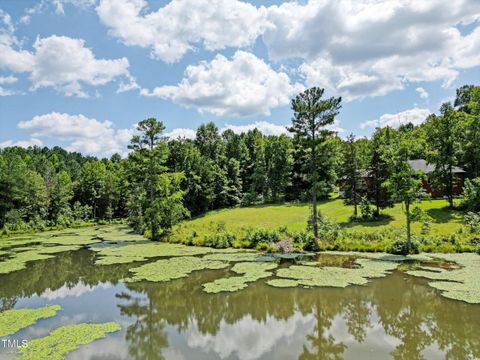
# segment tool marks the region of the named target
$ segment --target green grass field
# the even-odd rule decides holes
[[[236,208],[213,211],[199,217],[182,222],[174,230],[170,241],[181,242],[193,233],[199,241],[206,235],[211,234],[220,225],[240,238],[244,236],[248,228],[254,228],[277,229],[283,226],[292,231],[306,230],[309,213],[309,204],[303,203],[301,204],[278,204]],[[383,216],[380,220],[369,222],[352,222],[348,220],[353,213],[353,207],[345,205],[342,199],[335,198],[320,203],[319,208],[322,214],[340,226],[344,233],[353,237],[370,233],[372,235],[400,230],[405,227],[405,216],[401,204],[396,204],[393,208],[389,208],[382,211]],[[415,204],[423,210],[431,217],[430,230],[424,237],[432,239],[447,238],[454,234],[462,242],[468,241],[471,237],[462,221],[463,217],[461,212],[449,209],[447,200],[430,200]],[[421,223],[412,223],[412,234],[421,235]]]
[[[208,233],[213,223],[224,223],[226,228],[232,232],[237,233],[248,227],[259,227],[272,229],[284,226],[291,230],[302,230],[306,228],[307,221],[309,214],[309,204],[303,203],[301,204],[290,204],[268,205],[219,210],[210,212],[202,216],[182,222],[181,227],[187,227],[196,230],[198,234]],[[378,221],[366,222],[350,222],[349,218],[353,213],[353,207],[344,205],[343,199],[334,199],[320,203],[319,208],[323,215],[345,228],[367,232],[374,232],[388,227],[399,228],[405,226],[405,216],[401,205],[397,204],[392,208],[387,208],[381,212],[391,218],[384,218]],[[415,204],[428,213],[434,219],[431,223],[431,234],[449,235],[459,230],[462,225],[462,216],[461,212],[449,210],[447,200],[432,200]],[[412,228],[414,232],[420,231],[421,224],[415,222]]]

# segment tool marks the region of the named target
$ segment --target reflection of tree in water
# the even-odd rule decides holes
[[[129,344],[129,354],[132,359],[158,360],[163,359],[162,350],[168,346],[167,334],[165,328],[166,324],[161,313],[161,306],[157,306],[156,301],[156,297],[152,296],[142,297],[144,296],[133,296],[128,293],[122,293],[116,296],[123,301],[118,305],[122,315],[135,318],[134,324],[129,325],[126,331],[126,339]]]
[[[305,337],[304,350],[300,357],[305,359],[314,358],[334,359],[343,357],[348,344],[340,342],[332,331],[336,321],[343,321],[349,334],[359,343],[365,342],[373,321],[378,321],[387,335],[397,338],[401,343],[392,352],[393,357],[399,359],[418,359],[426,348],[433,345],[444,351],[446,359],[480,358],[480,306],[466,304],[441,297],[436,290],[426,286],[426,280],[409,277],[397,272],[385,278],[378,279],[366,286],[352,286],[342,289],[277,289],[258,282],[239,292],[220,294],[205,294],[200,285],[222,276],[222,271],[196,271],[188,277],[165,283],[150,283],[126,284],[131,291],[119,295],[119,306],[122,313],[136,319],[127,330],[130,356],[137,359],[160,359],[162,352],[168,345],[166,325],[176,327],[180,333],[186,332],[194,323],[202,334],[217,335],[223,322],[232,325],[248,315],[255,321],[263,322],[272,317],[279,320],[287,320],[299,312],[304,316],[313,315],[316,319],[315,328]],[[72,288],[80,282],[92,286],[109,281],[115,284],[127,275],[130,265],[94,266],[94,253],[86,250],[60,254],[56,258],[30,263],[27,269],[0,276],[0,309],[5,310],[14,307],[18,298],[41,294],[47,289],[55,290],[65,286]]]
[[[220,276],[220,272],[203,271],[193,273],[187,278],[160,284],[132,284],[127,286],[132,290],[142,292],[159,307],[159,312],[152,312],[156,323],[163,318],[168,325],[177,326],[179,332],[186,332],[194,322],[202,334],[216,335],[220,330],[221,323],[234,324],[249,314],[255,321],[263,322],[270,317],[285,320],[293,316],[296,310],[303,315],[313,314],[317,320],[313,332],[306,336],[304,350],[300,357],[304,359],[334,359],[343,358],[347,345],[339,341],[331,331],[335,321],[344,321],[348,332],[358,343],[366,342],[369,329],[373,327],[372,321],[377,316],[386,334],[398,338],[402,343],[391,353],[395,359],[413,359],[422,358],[421,354],[428,346],[436,343],[453,359],[464,359],[471,355],[478,357],[480,353],[480,341],[476,335],[480,327],[480,309],[440,297],[436,291],[426,286],[421,280],[396,273],[383,279],[375,280],[367,286],[353,286],[342,289],[277,289],[258,282],[239,292],[219,294],[206,294],[201,291],[201,284],[212,280]],[[465,319],[461,325],[452,319]]]
[[[13,296],[11,297],[4,297],[0,298],[0,312],[14,308],[14,307],[17,302],[17,297]]]
[[[12,297],[29,297],[36,294],[42,294],[45,290],[49,289],[53,291],[65,286],[72,288],[82,282],[86,285],[95,286],[100,283],[108,281],[115,284],[128,273],[128,265],[96,266],[94,263],[95,253],[85,249],[80,251],[60,253],[54,258],[29,263],[27,268],[22,270],[13,272],[8,274],[0,275],[0,299]]]
[[[374,298],[376,302],[376,311],[380,318],[380,322],[387,334],[395,337],[401,341],[391,355],[396,359],[423,359],[421,352],[431,345],[436,344],[441,350],[446,351],[445,358],[457,360],[480,357],[480,339],[477,335],[480,329],[480,308],[474,305],[470,305],[441,297],[436,290],[424,285],[428,281],[407,277],[397,273],[390,278],[382,279],[374,283]]]
[[[343,355],[342,355],[346,348],[345,344],[337,342],[333,336],[326,331],[332,326],[332,317],[326,308],[322,306],[324,304],[316,304],[314,312],[316,316],[316,326],[313,334],[307,335],[307,340],[310,347],[304,346],[304,350],[299,359],[305,360],[312,359],[333,359],[331,360],[343,359]]]

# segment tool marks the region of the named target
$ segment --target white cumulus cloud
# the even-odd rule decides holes
[[[96,9],[101,21],[109,28],[110,34],[118,38],[127,45],[133,45],[151,49],[152,56],[170,63],[180,60],[184,55],[198,44],[209,50],[216,50],[232,47],[238,48],[251,45],[262,32],[266,24],[264,19],[266,10],[264,7],[258,8],[249,3],[236,0],[173,0],[156,11],[148,11],[146,0],[102,0]]]
[[[119,78],[124,78],[128,80],[128,84],[124,84],[123,88],[134,85],[134,80],[129,73],[129,62],[127,58],[111,59],[98,59],[90,48],[86,47],[85,40],[53,35],[45,38],[37,37],[31,51],[23,48],[22,42],[18,40],[14,33],[14,28],[9,19],[8,13],[0,12],[0,70],[5,70],[17,73],[27,73],[31,81],[33,90],[44,87],[52,87],[68,96],[73,95],[83,97],[89,96],[83,89],[83,85],[97,86],[104,85]]]
[[[427,99],[429,98],[429,94],[425,89],[421,87],[417,87],[416,90],[416,91],[422,99]]]
[[[286,125],[278,125],[265,121],[258,121],[252,124],[240,125],[232,125],[228,124],[223,128],[221,130],[222,132],[226,130],[231,130],[235,133],[239,134],[241,133],[245,133],[251,130],[257,129],[265,135],[279,135],[284,134],[288,135],[289,133]]]
[[[429,109],[421,108],[413,108],[394,114],[385,114],[381,116],[377,119],[364,122],[360,126],[361,128],[365,128],[388,127],[397,128],[402,125],[410,123],[414,125],[418,125],[424,122],[431,113]]]
[[[164,134],[164,136],[170,139],[195,139],[196,135],[196,131],[192,129],[188,128],[176,128],[171,131],[167,133]]]
[[[192,107],[202,112],[208,112],[220,116],[245,116],[258,114],[269,115],[271,109],[288,104],[292,95],[304,88],[299,84],[292,84],[288,75],[283,72],[277,72],[261,59],[257,58],[254,54],[238,50],[231,59],[219,54],[211,61],[203,61],[196,65],[189,65],[185,71],[183,79],[176,86],[163,86],[157,87],[151,91],[144,89],[140,92],[145,96],[154,96],[171,100],[186,107]]]
[[[0,76],[0,92],[0,96],[7,96],[15,94],[15,91],[11,90],[12,89],[7,89],[2,86],[1,85],[7,85],[12,84],[18,81],[18,78],[17,78],[13,76],[8,76],[4,77]]]
[[[19,122],[18,127],[30,132],[33,137],[38,138],[47,138],[64,141],[70,144],[65,148],[70,151],[74,151],[101,156],[109,156],[115,153],[119,153],[125,155],[127,152],[126,146],[131,138],[135,134],[135,129],[115,129],[112,122],[107,120],[101,121],[81,115],[73,115],[54,112],[43,115],[38,115],[29,120]]]
[[[0,149],[4,148],[17,146],[20,147],[26,148],[36,146],[42,146],[43,144],[41,140],[34,138],[32,138],[28,140],[17,140],[19,141],[9,140],[1,142],[0,143]]]
[[[462,34],[457,26],[471,24],[480,18],[480,2],[475,0],[444,1],[440,0],[419,1],[411,0],[323,0],[310,0],[306,2],[289,2],[267,8],[269,25],[263,35],[271,59],[280,60],[299,57],[305,61],[299,69],[307,84],[325,87],[345,97],[347,101],[372,96],[384,95],[390,91],[403,89],[406,82],[412,82],[442,80],[446,87],[457,77],[459,70],[480,65],[480,27],[476,26],[470,33]]]

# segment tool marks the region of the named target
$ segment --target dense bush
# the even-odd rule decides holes
[[[205,236],[204,241],[204,245],[207,246],[215,248],[226,248],[231,247],[236,239],[236,236],[232,233],[228,231],[223,231],[214,234],[208,235]]]
[[[464,215],[464,220],[467,225],[470,229],[471,234],[472,233],[479,233],[480,231],[480,214],[478,213],[472,212],[468,212],[468,213]]]
[[[406,240],[402,239],[399,239],[392,243],[392,244],[389,250],[390,253],[399,255],[418,254],[419,252],[419,243],[414,239],[412,239],[409,250],[407,245],[408,245]]]
[[[249,228],[246,233],[245,240],[249,243],[251,247],[256,247],[260,243],[266,243],[266,244],[279,242],[281,238],[281,234],[279,230],[273,230],[258,228],[260,229]]]
[[[464,192],[464,197],[463,201],[461,205],[467,210],[472,211],[480,211],[480,177],[471,180],[469,179],[465,179]]]

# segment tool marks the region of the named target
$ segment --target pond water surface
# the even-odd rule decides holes
[[[128,265],[94,266],[95,255],[91,250],[83,249],[78,251],[59,254],[55,258],[29,263],[27,269],[0,276],[0,310],[59,304],[63,310],[53,317],[41,320],[9,338],[27,340],[44,336],[61,325],[80,323],[114,321],[122,325],[122,330],[71,352],[67,359],[89,360],[112,359],[343,359],[480,359],[480,306],[445,298],[427,284],[427,280],[410,276],[398,270],[386,277],[372,280],[365,286],[350,286],[346,288],[276,288],[266,285],[264,279],[251,284],[244,290],[231,293],[209,294],[202,291],[202,284],[228,274],[228,270],[198,271],[185,278],[162,283],[124,283],[119,280],[128,274]],[[10,359],[12,350],[0,347],[0,358]],[[338,264],[338,257],[331,262]]]

